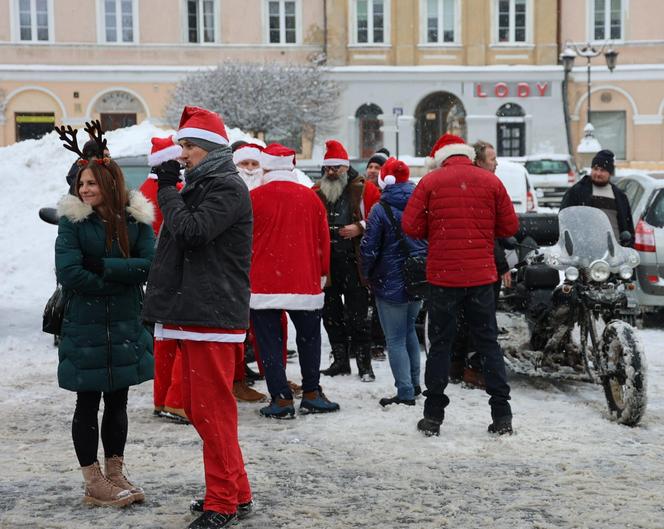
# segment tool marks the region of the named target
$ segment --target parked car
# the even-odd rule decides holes
[[[502,182],[511,198],[516,212],[519,213],[533,213],[537,212],[538,206],[538,200],[530,180],[528,172],[523,165],[512,161],[499,158],[496,171],[496,175]]]
[[[128,189],[138,189],[145,180],[150,171],[150,168],[147,161],[147,155],[141,155],[137,156],[134,156],[114,158],[114,160],[121,168],[125,177],[126,185]]]
[[[624,170],[620,178],[616,180],[616,186],[624,191],[631,207],[635,231],[634,247],[640,254],[641,264],[636,268],[637,286],[637,300],[645,313],[661,312],[664,307],[664,175],[659,175],[652,176],[639,171],[628,175]]]
[[[568,188],[572,186],[577,180],[577,173],[571,156],[560,154],[545,154],[540,155],[532,155],[525,157],[524,165],[530,176],[531,182],[535,188],[539,202],[542,206],[555,207],[559,207],[563,197]]]

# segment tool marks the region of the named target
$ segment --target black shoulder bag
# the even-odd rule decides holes
[[[390,206],[385,201],[380,202],[396,232],[400,247],[405,259],[402,270],[404,278],[406,292],[412,297],[416,299],[423,299],[429,296],[429,284],[426,278],[426,256],[412,256],[404,239],[400,225],[397,222]]]
[[[43,315],[43,332],[59,336],[60,334],[65,311],[69,296],[65,293],[59,284],[56,289],[46,304]]]

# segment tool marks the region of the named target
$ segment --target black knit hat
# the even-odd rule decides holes
[[[371,158],[367,161],[367,166],[372,163],[376,163],[382,167],[386,161],[390,156],[389,150],[385,148],[381,148],[373,154]]]
[[[613,152],[609,150],[605,149],[598,152],[592,160],[591,167],[598,167],[607,170],[613,176],[615,169],[614,160],[615,156]]]

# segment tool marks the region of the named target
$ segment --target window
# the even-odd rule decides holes
[[[389,42],[388,34],[389,6],[389,0],[355,0],[355,28],[354,35],[356,44],[384,44]]]
[[[425,32],[426,36],[425,43],[456,43],[455,26],[456,28],[456,8],[457,0],[425,0],[426,12],[426,27]]]
[[[16,141],[20,141],[28,139],[38,139],[53,130],[55,125],[55,114],[52,112],[17,112],[15,115],[15,133]]]
[[[527,41],[527,0],[498,0],[498,15],[497,19],[498,23],[498,43],[518,43]]]
[[[134,42],[135,35],[134,28],[134,8],[135,0],[103,0],[104,41],[110,43],[117,42],[130,43]]]
[[[592,31],[592,38],[595,40],[610,40],[615,39],[619,40],[623,38],[622,31],[622,0],[591,0],[593,11],[591,18],[593,26]]]
[[[512,156],[525,156],[525,112],[518,104],[508,103],[501,106],[497,112],[497,155],[509,157]]]
[[[359,128],[360,157],[363,159],[369,159],[379,148],[383,146],[383,134],[381,130],[383,123],[378,116],[382,114],[382,109],[375,104],[363,104],[356,112]]]
[[[19,41],[43,41],[45,42],[50,40],[49,20],[50,16],[49,11],[49,0],[18,0],[18,15]]]
[[[595,130],[595,135],[603,149],[608,149],[614,152],[616,159],[626,160],[626,111],[591,111],[590,116],[590,120]]]
[[[215,16],[216,4],[215,0],[187,0],[187,30],[188,34],[187,41],[190,43],[212,43],[216,41],[215,32]]]
[[[268,0],[268,42],[272,44],[294,44],[298,41],[297,34],[297,2],[294,0]]]

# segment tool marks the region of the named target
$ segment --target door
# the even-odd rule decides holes
[[[53,130],[55,125],[55,117],[54,113],[44,112],[23,112],[21,113],[15,113],[15,137],[17,142],[29,139],[38,139]]]
[[[134,125],[137,123],[137,117],[136,113],[100,113],[100,121],[102,126],[102,130],[109,131]]]

